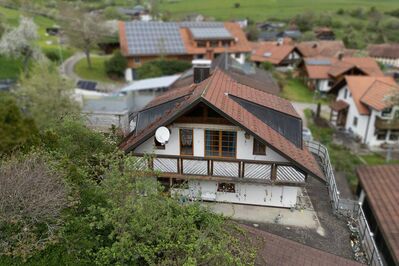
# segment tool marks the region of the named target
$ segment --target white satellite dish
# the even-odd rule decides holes
[[[169,129],[163,126],[161,127],[160,127],[156,130],[155,135],[156,140],[163,145],[167,143],[170,137],[170,134]]]

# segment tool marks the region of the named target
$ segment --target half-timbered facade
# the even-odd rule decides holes
[[[313,177],[323,179],[323,175],[316,161],[302,143],[302,120],[289,102],[276,96],[238,83],[218,68],[203,81],[169,91],[155,99],[134,118],[135,128],[119,147],[126,152],[141,157],[148,153],[153,155],[143,164],[160,173],[157,180],[172,188],[172,193],[181,193],[189,198],[202,200],[283,207],[294,207],[297,203],[297,198],[302,194],[308,179]],[[170,139],[164,146],[157,142],[154,133],[161,126],[166,126],[170,132]]]

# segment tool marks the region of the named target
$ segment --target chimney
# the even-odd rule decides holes
[[[317,48],[318,44],[317,46],[317,43],[314,43],[312,46],[312,48]]]
[[[213,60],[214,58],[214,50],[212,49],[207,49],[206,52],[206,58],[210,60]]]
[[[206,79],[210,76],[211,60],[199,59],[192,61],[193,66],[194,80],[193,80],[196,84],[201,82]]]

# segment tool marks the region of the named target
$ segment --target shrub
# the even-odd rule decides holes
[[[191,63],[186,61],[178,60],[173,60],[157,59],[159,60],[152,61],[145,63],[139,68],[137,72],[140,79],[163,76],[164,75],[172,75],[174,74],[183,72],[188,69],[191,68]]]
[[[267,71],[270,71],[274,70],[274,65],[270,62],[269,62],[265,61],[267,62],[262,62],[261,65],[262,68]]]
[[[57,63],[61,61],[60,55],[59,51],[58,51],[54,49],[48,49],[44,50],[44,52],[47,58],[53,62],[56,62]]]
[[[120,78],[124,76],[124,73],[127,67],[127,59],[122,55],[120,51],[116,51],[113,55],[109,60],[105,61],[105,70],[108,76]]]
[[[57,240],[57,232],[62,224],[61,211],[69,205],[67,200],[68,190],[63,180],[63,175],[60,169],[56,168],[45,154],[38,152],[33,152],[27,155],[15,156],[1,163],[0,168],[0,255],[9,255],[26,258],[30,256],[39,250],[43,250],[49,244]]]
[[[345,10],[343,8],[339,8],[341,9],[338,9],[336,13],[339,15],[344,15],[345,14]]]
[[[234,4],[234,8],[240,8],[240,2],[239,4],[238,2]]]

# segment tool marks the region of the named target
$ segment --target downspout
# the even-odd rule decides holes
[[[369,116],[366,129],[365,136],[363,143],[363,144],[367,144],[364,142],[366,142],[368,135],[369,126],[372,114],[372,111],[370,115],[371,116]]]

